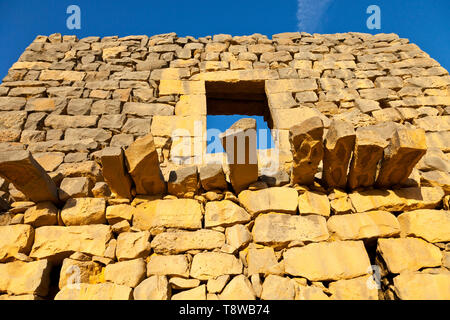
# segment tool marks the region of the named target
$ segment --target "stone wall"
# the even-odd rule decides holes
[[[417,46],[393,34],[373,35],[357,33],[326,35],[299,33],[241,36],[217,35],[198,39],[168,34],[151,36],[108,37],[38,36],[11,68],[0,86],[0,188],[0,286],[0,299],[359,299],[450,299],[450,265],[450,101],[448,72]],[[251,143],[244,150],[248,157],[243,164],[231,163],[232,151],[225,142],[237,136],[254,137],[255,121],[244,119],[236,123],[221,138],[227,152],[216,157],[205,153],[208,104],[212,88],[225,100],[213,112],[227,114],[227,108],[236,110],[227,99],[227,88],[241,87],[243,100],[252,101],[251,95],[263,96],[268,109],[263,111],[272,131],[277,148],[264,152]],[[255,115],[251,102],[239,104],[241,114]],[[370,274],[382,277],[378,290]],[[256,154],[257,163],[247,160]]]

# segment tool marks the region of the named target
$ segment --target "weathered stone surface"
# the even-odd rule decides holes
[[[377,165],[383,156],[383,149],[387,146],[387,142],[380,134],[380,128],[372,126],[358,128],[356,131],[355,147],[354,148],[348,176],[348,184],[349,188],[354,189],[360,187],[368,187],[374,185],[377,171]]]
[[[319,281],[348,279],[364,275],[370,271],[370,261],[362,241],[337,241],[326,243],[315,243],[304,246],[305,247],[287,249],[284,254],[285,268],[285,272],[294,276],[300,276],[306,278],[311,281]]]
[[[57,218],[58,210],[53,203],[49,202],[43,202],[36,204],[36,206],[30,208],[25,211],[24,218],[24,223],[32,226],[36,228],[43,226],[49,226],[57,224]]]
[[[327,195],[314,192],[307,191],[302,194],[298,197],[299,205],[299,212],[301,215],[314,214],[321,215],[327,217],[330,215],[330,204]]]
[[[294,300],[295,296],[295,288],[293,280],[279,276],[275,275],[269,275],[264,281],[262,288],[262,292],[261,297],[262,300]]]
[[[450,274],[446,273],[431,274],[416,272],[404,272],[394,278],[394,288],[398,297],[403,300],[446,300],[450,299]]]
[[[374,281],[371,275],[345,280],[339,280],[335,282],[330,282],[329,289],[331,293],[331,299],[336,300],[378,300],[378,290]]]
[[[33,244],[34,238],[34,230],[31,226],[27,225],[22,225],[18,225],[0,226],[0,262],[3,262],[15,256],[20,253],[28,255],[31,250]]]
[[[413,271],[418,270],[424,267],[433,267],[441,265],[442,255],[439,248],[421,239],[413,238],[400,238],[398,239],[379,239],[378,242],[377,250],[381,255],[387,266],[388,270],[392,273],[400,273],[406,271]]]
[[[220,295],[220,300],[255,300],[256,297],[254,291],[250,282],[245,275],[237,275],[229,282]]]
[[[269,247],[259,249],[253,248],[249,248],[247,255],[246,260],[248,268],[248,275],[250,276],[254,274],[278,274],[282,275],[284,272],[284,268],[282,264],[279,264],[275,255],[274,249]]]
[[[389,237],[398,235],[400,232],[400,227],[399,223],[394,215],[385,211],[372,211],[368,212],[340,215],[335,215],[329,218],[327,222],[327,226],[331,236],[333,238],[341,240],[353,240],[368,239],[382,237]]]
[[[376,184],[380,187],[388,187],[405,183],[411,173],[413,168],[425,153],[427,148],[424,129],[398,129],[392,138],[391,138],[389,146],[385,149],[380,171],[377,178]]]
[[[51,172],[57,169],[59,166],[64,160],[64,153],[60,152],[46,152],[42,153],[37,153],[33,154],[33,156],[38,163],[48,172]]]
[[[66,203],[64,207],[61,212],[61,218],[63,222],[66,226],[84,225],[97,224],[101,224],[106,223],[106,218],[105,214],[106,204],[105,200],[101,198],[70,198]]]
[[[100,264],[96,262],[88,260],[89,261],[81,261],[69,258],[63,259],[59,280],[59,290],[66,286],[75,286],[77,282],[82,283],[90,283],[92,284],[101,282],[103,277],[102,268]]]
[[[191,267],[190,274],[191,277],[201,280],[206,280],[227,274],[231,275],[240,274],[243,267],[242,262],[230,254],[215,252],[206,252],[204,253],[199,253],[194,256]]]
[[[134,226],[142,230],[149,230],[160,227],[168,227],[186,229],[202,229],[202,213],[200,204],[196,200],[188,199],[171,199],[169,200],[155,200],[144,203],[136,208],[133,218],[133,226]]]
[[[193,289],[187,290],[185,290],[172,296],[171,300],[206,300],[206,285],[201,285]]]
[[[189,269],[190,265],[187,255],[170,255],[166,256],[153,254],[150,259],[147,265],[147,276],[154,275],[159,275],[176,276],[185,278],[189,278]]]
[[[251,217],[246,210],[229,200],[225,200],[221,201],[212,201],[207,203],[205,207],[205,227],[207,228],[219,226],[230,226],[239,223],[245,223],[250,221]]]
[[[16,295],[27,294],[33,294],[41,296],[46,296],[48,292],[50,281],[50,274],[51,264],[46,259],[38,261],[30,262],[15,261],[10,263],[0,264],[0,291]]]
[[[131,206],[127,204],[119,204],[117,205],[111,205],[106,208],[106,220],[107,218],[109,224],[112,225],[121,221],[125,220],[129,222],[131,222],[134,210],[135,209]]]
[[[328,187],[336,187],[345,188],[347,181],[347,169],[354,146],[356,134],[351,124],[341,120],[336,120],[331,123],[325,141],[325,150],[323,162],[323,180]]]
[[[196,279],[187,279],[179,277],[172,277],[169,282],[172,288],[175,289],[189,289],[198,287],[200,284],[200,280]]]
[[[255,191],[245,190],[238,195],[239,201],[244,208],[253,216],[270,211],[294,214],[296,213],[298,204],[298,195],[296,190],[292,188],[282,187],[273,187]]]
[[[220,136],[223,147],[226,152],[228,165],[230,172],[230,181],[236,194],[238,194],[258,179],[258,162],[257,155],[256,132],[256,120],[249,118],[243,118],[234,123],[227,131]]]
[[[129,287],[134,288],[140,284],[145,278],[146,274],[146,264],[143,258],[119,262],[112,264],[106,266],[104,275],[106,280],[114,283],[118,285],[124,285]]]
[[[394,190],[381,190],[377,189],[365,191],[360,191],[349,194],[349,197],[356,212],[362,212],[378,210],[393,211],[402,211],[420,209],[431,209],[436,208],[441,201],[445,194],[441,188],[429,187],[422,187],[420,188],[412,187],[410,188],[406,188]]]
[[[420,237],[431,243],[442,242],[450,242],[450,211],[440,210],[429,210],[423,209],[413,211],[405,212],[398,216],[398,221],[400,224],[402,236],[407,237],[407,236]]]
[[[207,282],[207,289],[208,293],[212,293],[212,294],[216,293],[220,293],[228,282],[231,276],[229,275],[224,275],[214,278],[210,278]]]
[[[171,295],[171,289],[168,281],[166,276],[153,275],[143,281],[135,288],[133,292],[134,300],[168,300]]]
[[[199,230],[197,231],[188,231],[166,232],[157,235],[152,239],[151,245],[154,252],[160,254],[175,254],[182,253],[189,250],[210,250],[222,247],[225,242],[225,237],[223,233],[211,230]]]
[[[46,117],[45,122],[45,126],[55,129],[79,128],[84,128],[95,127],[99,118],[95,115],[91,115],[87,116],[83,115],[74,116],[68,115],[59,115],[51,114]]]
[[[65,255],[67,256],[74,252],[79,252],[99,256],[103,256],[105,252],[108,243],[112,236],[110,227],[105,225],[88,225],[84,226],[72,226],[68,227],[58,226],[46,226],[35,229],[35,240],[29,257],[40,259],[51,258],[58,258]]]
[[[263,214],[257,217],[252,231],[254,242],[269,245],[282,245],[292,241],[322,241],[327,240],[329,236],[326,224],[326,218],[316,215],[301,216],[282,214],[268,213],[270,214]]]
[[[132,297],[132,288],[126,286],[109,283],[89,284],[81,283],[79,289],[75,288],[71,288],[67,286],[57,293],[54,300],[130,300]]]
[[[151,248],[150,241],[150,234],[147,230],[142,232],[121,232],[117,238],[116,253],[117,259],[120,261],[128,260],[140,258],[146,258],[150,252]]]
[[[312,184],[320,162],[323,158],[323,121],[318,117],[314,117],[290,128],[289,133],[289,139],[291,146],[291,151],[293,155],[293,165],[291,175],[292,183],[297,183],[303,185],[308,185]]]
[[[0,97],[0,111],[18,111],[22,109],[25,105],[27,101],[25,98],[17,97]]]
[[[131,199],[132,180],[128,173],[127,168],[126,170],[124,155],[122,149],[118,147],[109,147],[103,149],[101,154],[102,170],[103,175],[109,187],[117,196],[125,198]]]
[[[202,186],[206,191],[215,190],[227,190],[227,185],[221,164],[207,164],[199,168],[199,173],[200,181]]]
[[[87,197],[90,195],[90,191],[91,183],[89,179],[85,177],[75,177],[73,178],[64,178],[61,183],[58,191],[59,197],[61,201],[65,201],[71,198],[76,198]]]
[[[170,172],[169,176],[168,185],[168,193],[174,195],[178,197],[184,197],[188,195],[192,195],[196,194],[199,186],[197,168],[198,167],[194,165],[180,168],[176,170]]]
[[[157,154],[152,134],[146,136],[138,139],[126,149],[125,153],[128,170],[136,186],[136,190],[137,194],[159,194],[165,192],[165,185],[159,166],[158,154]]]
[[[239,249],[244,246],[248,244],[252,240],[252,236],[247,227],[243,225],[239,224],[234,225],[234,226],[226,228],[225,233],[226,239],[226,243],[237,249]]]
[[[2,152],[0,155],[0,174],[14,184],[16,188],[25,194],[32,201],[37,202],[50,201],[57,204],[59,202],[56,185],[47,174],[43,168],[36,162],[29,151],[22,150],[24,151],[12,151]]]

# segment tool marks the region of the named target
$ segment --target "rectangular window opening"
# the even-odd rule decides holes
[[[218,134],[224,132],[234,123],[240,119],[245,118],[252,118],[256,119],[257,133],[257,149],[261,150],[274,148],[275,146],[271,131],[273,127],[273,122],[271,117],[267,99],[265,92],[265,81],[241,81],[235,82],[215,81],[213,82],[206,82],[207,114],[207,153],[219,153],[224,151],[219,139]]]

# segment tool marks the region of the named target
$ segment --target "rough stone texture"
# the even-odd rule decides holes
[[[81,283],[79,289],[66,287],[62,288],[55,297],[55,300],[130,300],[132,296],[132,288],[126,286],[110,283],[88,284]]]
[[[420,129],[404,129],[400,130],[397,130],[391,140],[389,145],[385,150],[379,174],[376,182],[379,187],[388,187],[405,183],[411,173],[413,168],[416,164],[426,152],[427,145],[426,143],[424,130]]]
[[[258,167],[256,137],[256,119],[244,118],[233,124],[221,137],[222,145],[226,152],[228,165],[230,170],[230,181],[234,191],[238,194],[258,179]]]
[[[230,226],[239,223],[245,223],[250,221],[251,217],[246,210],[241,207],[233,202],[229,200],[225,200],[221,201],[212,201],[207,203],[205,207],[205,227],[207,228],[221,226]]]
[[[394,278],[395,291],[399,298],[405,300],[446,300],[450,299],[450,274],[446,273],[436,274],[431,274],[415,272],[404,272]]]
[[[296,212],[298,204],[298,198],[297,193],[294,189],[281,187],[274,187],[256,191],[245,190],[239,194],[239,201],[241,204],[253,217],[261,213],[273,211],[293,214]]]
[[[291,175],[292,183],[296,183],[304,185],[309,185],[313,183],[320,161],[322,161],[324,152],[323,147],[323,121],[318,117],[314,117],[290,128],[289,133],[289,139],[293,156],[293,163]]]
[[[153,238],[151,245],[155,253],[162,254],[176,254],[191,250],[210,250],[222,247],[225,242],[225,236],[221,232],[210,230],[200,230],[196,231],[188,231],[168,232],[160,233]]]
[[[304,277],[311,281],[337,280],[354,278],[366,274],[370,268],[370,263],[369,258],[362,242],[360,241],[336,241],[328,243],[316,243],[310,244],[304,247],[288,249],[284,254],[285,264],[285,270],[287,274]]]
[[[34,230],[31,226],[27,225],[12,225],[8,226],[0,226],[0,262],[3,262],[15,256],[20,253],[28,255],[31,250],[34,240]]]
[[[96,224],[102,224],[106,222],[106,217],[105,213],[106,205],[105,200],[100,198],[72,198],[67,201],[64,207],[61,211],[61,219],[63,223],[67,226],[83,225]]]
[[[136,186],[136,194],[159,194],[165,192],[165,184],[160,171],[158,157],[154,143],[153,136],[150,134],[137,140],[128,147],[125,152],[127,166],[130,174]]]
[[[0,174],[7,179],[14,182],[15,187],[25,194],[28,198],[35,202],[46,201],[50,201],[55,203],[59,202],[56,186],[41,166],[35,161],[30,152],[24,151],[10,151],[8,152],[2,152],[0,156]]]
[[[419,237],[431,243],[442,242],[450,242],[450,211],[438,210],[429,210],[423,209],[413,211],[405,212],[398,216],[398,220],[400,224],[402,236],[406,237],[409,236]]]
[[[341,120],[337,120],[332,122],[325,139],[325,149],[323,163],[323,175],[324,183],[329,187],[336,187],[345,188],[347,181],[347,171],[352,151],[353,151],[355,140],[355,133],[353,128],[350,123]]]
[[[197,253],[193,258],[190,273],[191,277],[201,280],[207,280],[218,276],[227,274],[231,275],[240,274],[243,267],[241,261],[236,258],[231,254],[211,252]]]
[[[121,148],[115,147],[110,147],[102,150],[101,158],[102,164],[102,173],[112,192],[116,194],[120,197],[131,199],[132,195],[131,192],[132,186],[132,182],[131,178],[128,174],[127,170],[125,166],[125,161],[123,152]]]

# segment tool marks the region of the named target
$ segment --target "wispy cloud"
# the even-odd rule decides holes
[[[298,21],[297,25],[300,32],[304,31],[310,33],[317,32],[317,28],[321,22],[321,18],[323,14],[331,4],[332,0],[298,0],[297,21]]]

